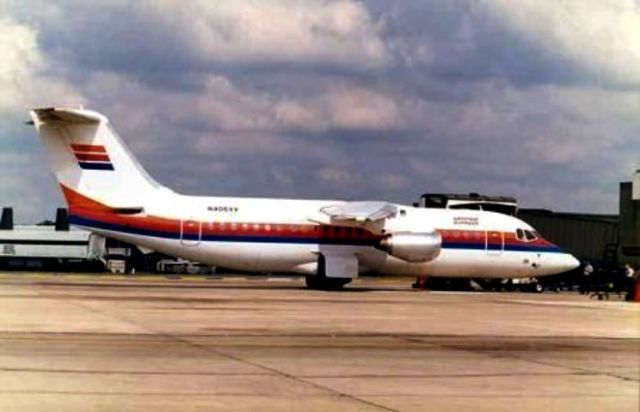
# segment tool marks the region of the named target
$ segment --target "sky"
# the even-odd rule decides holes
[[[106,114],[146,169],[160,182],[184,194],[230,196],[385,200],[409,204],[426,192],[476,192],[517,197],[522,207],[593,213],[618,213],[618,184],[640,168],[640,0],[370,0],[275,0],[271,1],[199,0],[80,1],[0,0],[0,204],[16,207],[17,221],[32,222],[52,217],[63,201],[33,128],[25,125],[30,107],[56,106],[88,107]]]

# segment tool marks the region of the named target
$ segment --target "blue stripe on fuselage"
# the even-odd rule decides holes
[[[516,245],[510,244],[504,244],[504,251],[540,252],[561,253],[565,253],[562,249],[554,245],[545,246],[525,244],[520,244]],[[486,250],[485,242],[473,243],[457,243],[444,241],[441,246],[446,249],[478,250]],[[489,252],[498,252],[502,251],[499,245],[489,245]]]

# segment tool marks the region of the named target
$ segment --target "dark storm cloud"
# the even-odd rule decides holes
[[[412,82],[426,87],[428,92],[438,92],[440,85],[491,79],[506,80],[521,86],[533,86],[543,84],[576,85],[587,85],[591,83],[614,88],[631,86],[640,87],[640,83],[619,78],[609,77],[582,64],[569,56],[557,47],[548,47],[554,40],[554,27],[549,26],[544,42],[511,25],[505,24],[504,10],[497,14],[489,1],[465,0],[408,0],[400,3],[381,1],[369,2],[374,15],[384,23],[386,41],[393,53],[399,70],[411,78]],[[585,22],[572,20],[569,14],[565,23],[568,28]]]
[[[39,41],[42,51],[57,63],[50,69],[75,80],[89,79],[95,71],[120,73],[134,78],[153,87],[178,88],[192,88],[198,84],[198,73],[206,69],[187,41],[153,20],[139,4],[134,3],[128,7],[122,6],[101,6],[86,2],[62,2],[47,6],[42,14],[33,14],[28,10],[22,10],[19,14],[23,21],[32,22],[39,27]]]
[[[262,78],[280,75],[345,76],[355,79],[380,76],[380,70],[393,79],[407,80],[407,84],[399,83],[409,89],[419,88],[430,97],[453,98],[466,93],[447,86],[490,78],[506,79],[523,85],[585,82],[586,73],[559,53],[544,48],[503,24],[476,1],[422,1],[385,2],[372,6],[376,18],[383,23],[384,40],[394,58],[383,68],[369,71],[357,66],[317,59],[307,60],[292,58],[226,59],[218,54],[208,56],[196,45],[188,30],[179,31],[170,20],[158,20],[145,3],[129,5],[98,5],[74,2],[57,7],[58,18],[42,18],[38,20],[41,48],[56,61],[67,64],[55,67],[75,77],[86,77],[95,71],[120,73],[157,88],[194,88],[200,85],[207,73],[212,71],[249,83],[265,84]],[[230,40],[229,27],[212,25],[210,31],[221,41]],[[296,87],[295,83],[288,83],[288,88]]]
[[[212,71],[248,87],[276,94],[309,92],[315,82],[324,83],[339,78],[357,84],[381,85],[405,93],[417,94],[428,99],[467,100],[475,98],[475,82],[491,79],[511,82],[521,86],[532,86],[549,83],[566,84],[583,83],[589,79],[587,72],[557,51],[543,47],[502,22],[481,3],[473,0],[444,1],[440,0],[422,1],[372,2],[368,4],[375,20],[379,22],[381,37],[391,57],[385,64],[371,69],[339,60],[302,59],[291,56],[249,58],[245,56],[226,59],[222,53],[205,54],[188,28],[180,30],[172,19],[158,19],[149,3],[102,5],[72,2],[50,7],[56,10],[56,18],[39,17],[37,22],[42,50],[59,64],[52,68],[76,79],[87,79],[96,71],[122,74],[154,88],[179,89],[198,89]],[[220,42],[232,41],[233,29],[222,24],[209,24],[210,34]],[[23,19],[32,21],[37,18],[28,11],[23,11]]]
[[[369,31],[374,29],[367,19],[366,9],[356,3],[346,2],[322,1],[307,4],[303,13],[291,12],[292,19],[267,21],[266,26],[256,28],[257,33],[249,33],[260,16],[252,16],[251,7],[277,20],[287,16],[287,2],[237,3],[230,2],[215,4],[174,2],[170,1],[143,1],[130,4],[121,2],[88,2],[65,1],[49,4],[42,2],[40,7],[15,6],[14,16],[21,21],[38,26],[40,33],[40,44],[44,52],[57,62],[67,62],[60,70],[71,76],[85,78],[97,71],[117,73],[133,77],[138,81],[159,88],[196,88],[208,73],[214,71],[227,76],[259,76],[263,73],[285,71],[294,72],[311,70],[328,73],[343,74],[360,71],[369,65],[376,66],[382,64],[384,57],[375,42],[365,44]],[[302,27],[296,17],[308,20],[309,27]],[[295,35],[314,35],[311,40],[299,39]]]

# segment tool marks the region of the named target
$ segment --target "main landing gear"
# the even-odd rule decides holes
[[[416,276],[416,281],[412,284],[412,288],[420,290],[427,290],[427,277],[425,276]]]
[[[306,277],[306,285],[308,288],[317,290],[334,291],[342,290],[345,285],[351,282],[352,278],[330,278],[325,276],[319,275],[310,275]]]

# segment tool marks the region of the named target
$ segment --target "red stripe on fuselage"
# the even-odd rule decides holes
[[[104,223],[143,230],[197,236],[200,232],[202,237],[213,236],[271,237],[318,239],[319,240],[344,240],[373,241],[383,238],[363,229],[348,228],[313,224],[298,224],[215,222],[206,222],[202,223],[191,221],[182,222],[177,219],[172,219],[153,216],[133,216],[121,215],[108,211],[102,211],[81,207],[69,208],[74,215]]]
[[[60,184],[61,189],[69,208],[69,211],[73,213],[74,209],[79,209],[104,212],[107,211],[111,211],[114,209],[110,207],[87,197],[69,188],[62,184]]]
[[[131,228],[170,233],[178,233],[182,230],[184,234],[193,235],[200,233],[204,236],[253,236],[292,237],[314,239],[334,239],[373,240],[382,238],[364,229],[312,224],[294,224],[234,222],[202,222],[184,221],[183,225],[181,220],[145,215],[136,216],[122,215],[115,213],[115,209],[80,194],[65,186],[61,185],[64,196],[69,206],[70,213],[86,218],[110,224],[131,227]]]
[[[527,245],[538,246],[556,246],[542,237],[532,241],[524,241],[517,238],[516,233],[512,232],[485,231],[483,230],[438,230],[444,242],[455,244],[485,244],[486,240],[486,232],[493,236],[489,236],[488,244],[494,246],[500,246],[503,240],[505,246]]]

